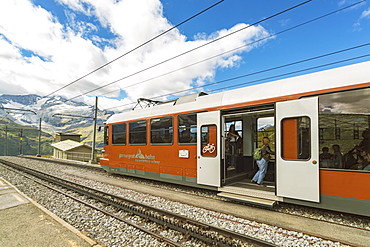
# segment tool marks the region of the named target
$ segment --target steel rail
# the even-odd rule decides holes
[[[47,188],[72,199],[87,206],[92,208],[118,220],[121,221],[150,235],[162,242],[164,242],[170,245],[170,246],[181,247],[182,245],[178,243],[155,232],[149,230],[135,223],[118,216],[114,214],[103,209],[93,205],[90,203],[80,199],[54,187],[47,184],[43,182],[37,180],[34,178],[41,179],[41,176],[34,176],[33,172],[29,172],[22,168],[12,166],[14,165],[9,165],[9,163],[5,163],[2,159],[0,163],[5,165],[10,166],[13,171],[19,173],[19,170],[27,174],[31,174],[33,177],[24,174],[20,174],[23,176],[43,186],[47,187]],[[47,182],[52,183],[52,179],[45,179]]]
[[[39,160],[37,161],[48,162],[58,164],[66,165],[69,166],[82,168],[86,169],[99,171],[101,172],[105,172],[105,170],[103,168],[95,166],[79,164],[69,162],[58,160],[46,158],[37,157],[29,156],[17,156],[17,157],[26,159]]]
[[[29,168],[24,167],[8,161],[4,161],[0,159],[0,162],[17,169],[49,182],[84,195],[88,196],[106,204],[111,205],[130,213],[134,214],[151,221],[200,240],[210,245],[225,246],[239,246],[234,240],[239,240],[240,242],[254,244],[260,246],[277,246],[272,243],[242,234],[231,231],[200,222],[196,220],[192,219],[150,206],[128,199],[113,195],[69,181]]]

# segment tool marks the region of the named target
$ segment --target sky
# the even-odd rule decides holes
[[[92,104],[99,95],[99,108],[119,111],[140,98],[145,98],[164,101],[200,91],[212,93],[314,72],[370,60],[370,45],[300,63],[296,62],[370,43],[370,1],[352,0],[294,0],[171,0],[13,0],[0,2],[0,94],[53,96],[60,95],[70,100],[81,100]],[[182,22],[214,5],[210,9],[178,26]],[[299,7],[291,8],[302,3]]]

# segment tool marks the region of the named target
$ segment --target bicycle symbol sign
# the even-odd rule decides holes
[[[203,147],[202,152],[205,153],[207,152],[212,153],[215,151],[215,144],[212,144],[208,143],[207,145]]]

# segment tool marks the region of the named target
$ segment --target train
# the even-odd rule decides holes
[[[200,92],[183,96],[171,101],[163,102],[141,99],[147,106],[112,115],[104,125],[104,155],[100,160],[100,164],[106,172],[150,179],[217,191],[218,196],[233,200],[271,207],[281,202],[306,206],[365,216],[370,216],[370,65],[370,61],[367,61],[331,69],[211,94]],[[275,153],[269,162],[263,186],[258,186],[250,180],[258,169],[253,153],[265,136],[269,138],[271,148]],[[232,125],[238,135],[237,143],[231,144],[227,137]]]

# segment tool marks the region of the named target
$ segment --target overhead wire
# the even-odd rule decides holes
[[[279,66],[274,67],[243,75],[223,80],[211,83],[197,87],[194,87],[158,96],[152,97],[149,99],[155,99],[160,98],[193,90],[227,82],[238,79],[258,74],[272,71],[278,69],[298,64],[333,55],[359,48],[361,48],[370,45],[370,43],[365,43],[367,44],[359,45],[354,47],[348,48],[338,51],[333,52],[318,56],[294,62]],[[234,87],[242,86],[255,83],[277,78],[302,72],[319,68],[336,64],[349,61],[366,57],[370,56],[370,53],[365,55],[359,56],[334,62],[329,63],[304,69],[272,76],[259,79],[229,86],[205,92],[213,92],[222,90]],[[135,104],[135,102],[131,102],[133,103],[129,103],[105,109],[105,110],[109,110],[121,107],[129,106],[130,105]]]
[[[204,44],[177,55],[153,65],[136,72],[122,78],[116,80],[94,89],[78,95],[71,98],[68,100],[72,100],[77,98],[91,93],[123,80],[143,72],[158,66],[175,59],[189,53],[194,51],[223,39],[232,35],[239,32],[256,25],[268,20],[299,7],[312,1],[313,0],[308,0],[306,1],[286,9],[275,14],[265,18],[247,26],[234,31],[230,33],[210,41]]]
[[[284,33],[305,25],[318,20],[326,17],[355,6],[367,0],[363,0],[358,2],[339,9],[318,17],[302,23],[281,31],[267,36],[239,47],[233,49],[213,56],[185,66],[157,76],[126,86],[103,94],[98,95],[101,96],[109,94],[110,94],[119,90],[127,89],[128,88],[159,78],[170,74],[190,67],[201,63],[210,60],[227,54],[244,48],[253,44],[258,43],[273,37]],[[355,49],[353,48],[348,48],[351,49]],[[282,65],[285,66],[287,65]]]
[[[312,67],[299,70],[278,75],[273,76],[265,78],[247,82],[242,83],[229,86],[213,90],[212,90],[208,92],[213,92],[231,88],[241,86],[258,82],[265,80],[275,79],[276,78],[294,74],[309,71],[307,70],[311,70],[329,66],[334,65],[336,64],[350,61],[363,58],[368,57],[370,56],[370,52],[369,54],[367,54],[350,58],[337,61],[321,65],[315,66]]]
[[[205,12],[216,6],[226,0],[221,0],[216,3],[203,10],[192,16],[183,21],[167,30],[159,34],[140,45],[136,47],[116,58],[86,74],[66,85],[44,96],[41,98],[45,98],[50,96],[73,84],[90,75],[107,66],[138,49],[143,46],[158,38],[167,33],[187,22]],[[21,108],[24,109],[24,108],[25,107]]]
[[[340,53],[364,47],[370,45],[370,43],[364,43],[366,44],[359,45],[344,49],[332,52],[317,56],[286,64],[274,67],[259,71],[243,75],[215,82],[196,87],[192,87],[178,91],[165,94],[157,96],[151,97],[151,99],[156,99],[172,95],[194,90],[200,88],[207,87],[213,85],[238,79],[245,77],[254,75],[286,67],[313,60]],[[323,18],[338,12],[352,7],[365,1],[361,1],[354,4],[341,8],[337,10],[305,22],[271,35],[259,40],[254,42],[259,42],[262,40],[288,31],[312,22]],[[197,62],[173,71],[167,73],[144,81],[145,82],[179,70],[196,64],[206,60],[214,58],[214,55],[213,57]],[[116,108],[128,106],[137,103],[135,102],[125,104],[105,109],[110,110]],[[245,46],[235,48],[239,49]],[[224,53],[217,55],[217,56],[225,54]],[[250,45],[250,43],[244,46]]]
[[[88,73],[65,85],[58,89],[42,97],[48,97],[79,81],[96,72],[109,65],[125,56],[142,47],[156,39],[160,37],[178,27],[194,18],[207,11],[224,1],[225,0],[221,0],[206,9],[205,9],[190,17],[176,25],[165,31],[159,34],[138,46],[121,55],[114,59],[108,62]]]
[[[365,43],[367,44],[364,44],[341,50],[329,53],[298,61],[286,64],[255,72],[235,77],[230,78],[223,80],[211,83],[193,88],[188,89],[175,92],[176,95],[185,91],[206,87],[238,79],[244,78],[250,76],[259,74],[272,71],[278,69],[287,67],[314,60],[325,57],[338,54],[344,52],[364,47],[370,45],[370,43]],[[275,77],[279,77],[289,75],[287,74],[282,74],[282,75],[271,77],[261,79],[262,81],[265,80],[272,79]],[[175,93],[153,97],[152,99],[172,95]],[[258,82],[258,80],[247,83],[248,84]],[[353,59],[358,59],[363,57],[361,56],[360,57],[356,57]],[[294,73],[298,73],[303,71],[295,71],[297,72],[292,72]],[[228,87],[225,87],[221,89],[224,89]],[[343,61],[338,61],[341,62],[345,62]],[[349,60],[353,60],[352,58]],[[365,57],[367,56],[366,54]],[[332,64],[327,64],[330,65]],[[243,82],[242,85],[244,84]]]

